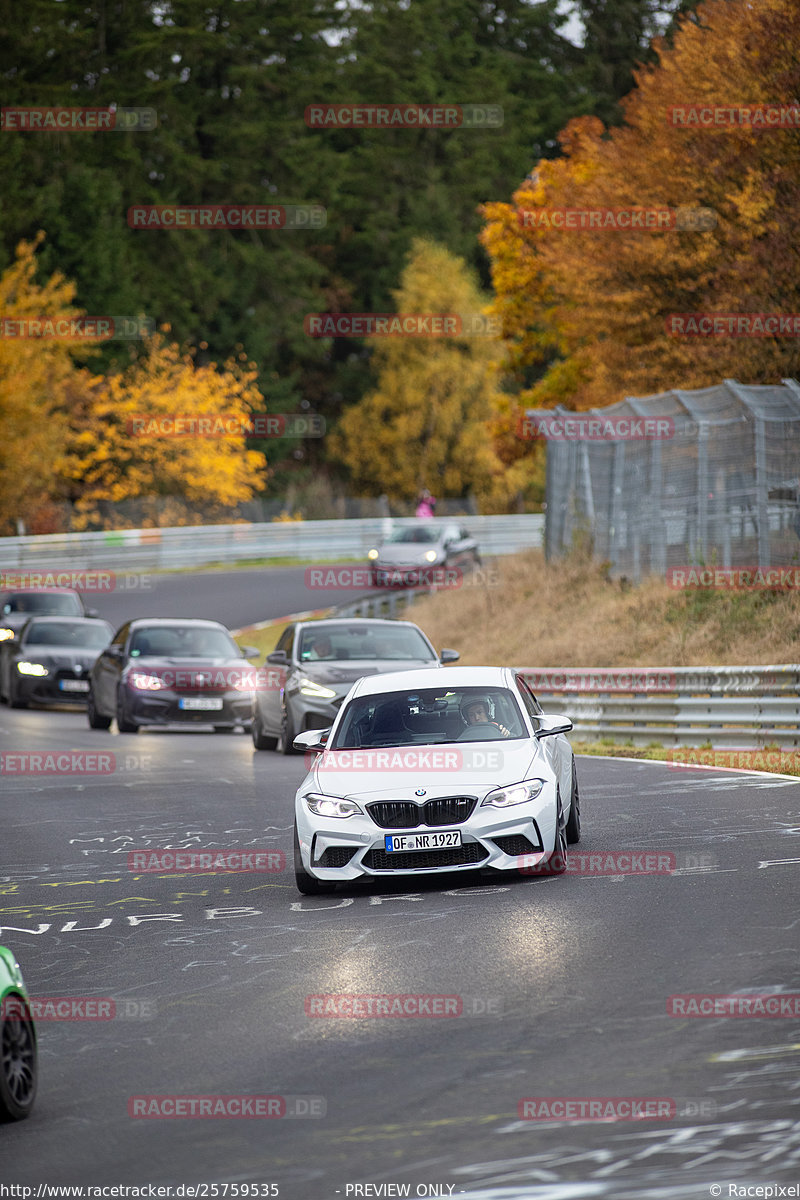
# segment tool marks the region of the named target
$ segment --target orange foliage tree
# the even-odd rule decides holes
[[[795,0],[709,0],[682,24],[672,49],[658,48],[659,64],[637,73],[637,87],[624,103],[625,124],[608,132],[595,117],[572,121],[562,135],[563,158],[540,162],[509,203],[487,204],[482,240],[490,256],[496,297],[494,310],[502,319],[507,369],[518,387],[520,404],[584,409],[672,387],[703,387],[728,376],[759,384],[798,374],[800,354],[799,336],[686,338],[667,331],[671,315],[690,313],[800,313],[800,124],[773,127],[751,124],[708,125],[695,121],[689,109],[752,109],[757,105],[793,107],[800,92],[800,9]],[[665,229],[580,228],[556,227],[552,210],[616,210],[632,208],[713,211],[713,227]]]
[[[60,484],[74,505],[76,526],[131,524],[114,513],[114,505],[127,499],[155,499],[154,516],[158,523],[190,523],[191,505],[201,503],[226,507],[249,499],[265,485],[267,460],[261,452],[246,449],[246,426],[253,413],[262,411],[265,403],[256,383],[255,364],[230,359],[220,370],[214,362],[199,367],[194,361],[194,351],[185,351],[158,332],[146,341],[143,352],[128,368],[107,376],[91,376],[86,370],[73,379],[69,390],[71,430],[59,470]],[[225,418],[224,436],[199,436],[186,418]],[[174,429],[173,418],[181,418],[184,434],[166,437],[159,431]],[[164,497],[173,497],[173,507],[164,508]],[[186,512],[174,504],[175,497],[186,504]]]

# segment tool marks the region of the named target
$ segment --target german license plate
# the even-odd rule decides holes
[[[223,709],[223,702],[222,698],[200,698],[184,697],[179,700],[179,707],[183,710],[199,710],[218,711]]]
[[[462,845],[461,830],[449,831],[431,832],[401,835],[385,835],[385,849],[387,853],[399,852],[432,850],[458,846]]]
[[[89,684],[88,680],[81,680],[61,679],[59,683],[60,690],[72,692],[88,692],[89,688]]]

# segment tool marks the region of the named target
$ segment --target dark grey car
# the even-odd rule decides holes
[[[294,737],[303,731],[328,727],[332,724],[345,697],[356,680],[367,675],[441,665],[458,661],[458,651],[443,649],[440,656],[423,632],[412,622],[367,618],[331,619],[293,622],[285,629],[274,651],[268,655],[259,674],[254,700],[252,735],[255,748],[291,754]]]
[[[0,699],[16,708],[25,708],[31,702],[43,704],[85,703],[89,689],[88,673],[96,659],[111,639],[114,629],[106,622],[95,617],[31,617],[11,641],[6,642],[0,664]]]

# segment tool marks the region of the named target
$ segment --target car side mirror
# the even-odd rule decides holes
[[[293,741],[293,748],[297,750],[322,752],[325,748],[331,731],[331,727],[323,730],[311,730],[298,734]]]
[[[444,664],[456,662],[460,659],[460,654],[458,651],[451,649],[442,649],[440,656],[440,662]]]
[[[99,610],[92,608],[87,608],[86,611],[86,616],[90,618],[99,618]]]
[[[285,650],[275,650],[266,656],[266,662],[278,665],[288,665],[288,658]]]
[[[259,656],[260,652],[258,648],[251,646],[244,646],[240,648],[242,657],[246,659],[254,658]]]
[[[569,718],[564,715],[547,714],[538,717],[539,723],[539,727],[535,732],[535,737],[539,739],[550,736],[569,733],[573,728],[573,723]]]

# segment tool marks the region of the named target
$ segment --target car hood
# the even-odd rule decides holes
[[[432,798],[457,794],[483,794],[495,788],[537,776],[544,778],[552,777],[552,773],[543,756],[528,739],[508,742],[494,741],[449,743],[432,746],[415,746],[374,750],[332,751],[320,755],[312,766],[302,790],[355,799],[409,799],[420,803]],[[418,789],[425,789],[424,798],[414,795]]]
[[[440,665],[437,659],[417,660],[400,660],[396,659],[380,660],[371,659],[360,661],[346,660],[328,663],[317,661],[300,663],[297,668],[298,672],[317,682],[333,685],[345,685],[349,688],[354,682],[362,677],[401,670],[428,668]]]
[[[443,557],[443,550],[441,545],[436,543],[389,543],[378,548],[378,557],[377,561],[383,564],[412,564],[416,565],[428,562],[424,555],[430,550],[436,551],[438,557]]]
[[[69,665],[80,664],[85,667],[91,667],[102,652],[102,648],[83,648],[33,645],[19,650],[14,654],[14,661],[33,661],[48,665]]]
[[[220,676],[227,677],[235,673],[235,678],[242,672],[250,672],[255,680],[256,672],[254,667],[241,657],[191,658],[148,656],[142,656],[128,661],[122,674],[127,677],[131,672],[141,672],[158,676],[165,676],[171,680],[181,680],[181,686],[192,686],[194,677],[212,675],[211,681],[197,679],[199,686],[209,685],[217,686],[225,682]]]

